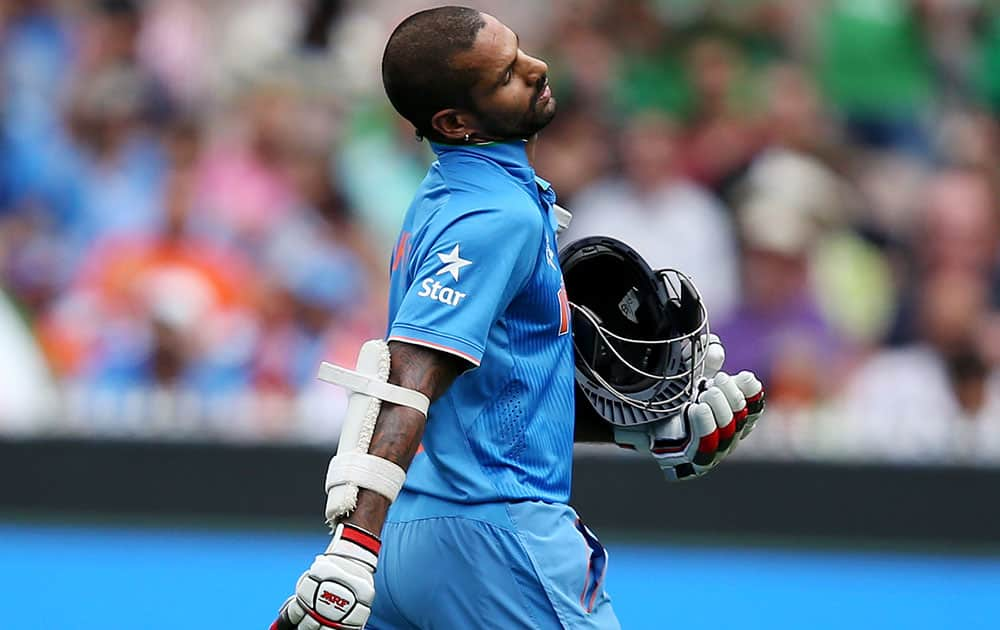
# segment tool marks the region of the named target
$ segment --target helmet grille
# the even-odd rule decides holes
[[[708,332],[707,316],[697,290],[685,275],[671,270],[653,271],[636,252],[623,243],[607,237],[591,237],[569,244],[559,254],[571,307],[577,384],[596,411],[609,422],[621,425],[641,424],[657,420],[677,412],[690,397],[702,366],[701,338]]]
[[[596,320],[603,327],[623,337],[634,339],[657,339],[664,335],[664,322],[661,316],[660,297],[648,274],[641,274],[642,270],[620,253],[609,249],[602,249],[580,260],[566,279],[567,294],[578,308],[573,309],[574,338],[578,351],[586,355],[589,365],[602,377],[623,391],[635,393],[654,385],[654,380],[640,374],[618,358],[616,352],[630,364],[645,372],[657,373],[665,362],[668,348],[663,345],[653,345],[630,343],[614,339],[602,339],[592,322]],[[586,309],[591,319],[581,313],[581,308]]]

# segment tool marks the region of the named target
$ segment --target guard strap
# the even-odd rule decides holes
[[[325,486],[328,493],[332,488],[348,483],[371,490],[385,497],[391,502],[395,500],[405,480],[406,473],[400,466],[386,459],[365,453],[352,452],[338,455],[331,459],[328,469]]]
[[[319,370],[318,379],[341,386],[351,391],[366,395],[386,402],[411,408],[416,410],[426,416],[430,403],[429,398],[421,392],[374,379],[369,376],[353,370],[326,362],[322,362]]]

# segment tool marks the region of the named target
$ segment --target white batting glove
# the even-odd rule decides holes
[[[764,408],[764,392],[762,384],[751,372],[745,371],[733,376],[719,371],[725,359],[724,349],[717,336],[710,334],[706,341],[705,378],[699,385],[697,394],[678,414],[670,418],[634,429],[615,428],[615,440],[621,446],[650,452],[670,481],[694,479],[708,473],[735,449],[737,443],[749,434]]]
[[[368,619],[375,594],[374,577],[380,545],[379,537],[355,526],[341,523],[337,525],[332,540],[325,553],[316,557],[312,565],[298,580],[294,595],[285,602],[270,630],[319,630],[326,628],[349,630],[362,630]]]

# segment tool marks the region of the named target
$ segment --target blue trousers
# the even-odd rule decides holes
[[[404,492],[393,506],[382,534],[383,542],[376,579],[376,596],[368,630],[544,629],[571,629],[618,630],[619,625],[603,586],[608,556],[596,537],[584,526],[570,506],[535,502],[499,503],[467,505]]]

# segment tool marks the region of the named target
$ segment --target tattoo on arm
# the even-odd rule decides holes
[[[444,393],[459,374],[470,367],[469,363],[455,356],[435,350],[401,342],[390,342],[390,383],[422,392],[434,401]],[[427,419],[414,409],[383,402],[374,430],[369,453],[396,463],[404,469],[408,468],[419,446]],[[386,498],[370,490],[360,489],[358,496],[357,509],[345,520],[378,535],[381,530],[390,503]]]

